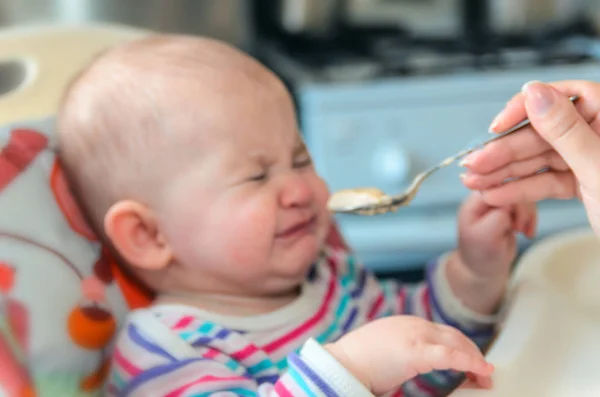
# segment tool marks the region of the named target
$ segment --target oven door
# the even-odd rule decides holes
[[[332,190],[373,186],[391,194],[403,191],[417,173],[465,147],[479,143],[488,138],[487,128],[492,119],[524,82],[535,79],[550,81],[573,78],[600,80],[600,67],[596,61],[585,64],[538,67],[508,71],[412,78],[392,78],[384,80],[355,83],[303,84],[296,90],[302,127],[317,168]],[[456,246],[457,212],[462,201],[469,193],[459,180],[459,165],[451,165],[427,180],[410,206],[399,209],[397,213],[367,217],[352,215],[339,215],[341,230],[367,266],[381,270],[395,270],[422,267],[425,261]],[[586,214],[580,201],[546,201],[540,204],[539,237],[587,224]]]

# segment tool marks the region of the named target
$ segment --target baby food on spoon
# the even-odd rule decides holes
[[[382,198],[386,196],[385,193],[378,189],[374,188],[357,188],[355,189],[346,189],[335,192],[330,198],[328,202],[328,208],[332,211],[338,211],[343,209],[369,205],[374,205],[381,202]]]

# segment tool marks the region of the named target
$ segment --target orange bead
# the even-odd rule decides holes
[[[82,306],[73,310],[69,316],[68,321],[68,331],[74,343],[81,347],[92,350],[99,350],[106,346],[111,340],[115,334],[116,330],[116,321],[110,312],[98,306],[91,305],[89,306]]]
[[[33,386],[32,385],[28,385],[22,389],[19,396],[22,397],[36,397],[37,395],[37,394]]]

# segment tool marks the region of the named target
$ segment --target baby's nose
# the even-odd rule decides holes
[[[314,196],[313,189],[306,179],[300,176],[294,176],[287,178],[283,184],[280,194],[280,205],[285,208],[306,206],[312,202]]]

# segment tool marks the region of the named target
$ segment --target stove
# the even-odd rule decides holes
[[[299,37],[262,40],[258,56],[282,78],[292,93],[298,109],[299,122],[318,171],[326,180],[332,191],[347,188],[373,186],[390,193],[402,192],[417,173],[465,147],[486,140],[488,126],[493,117],[526,81],[533,80],[589,79],[600,81],[600,42],[588,32],[563,32],[526,37],[488,38],[483,42],[441,38],[416,38],[398,29],[351,30],[325,41]],[[432,257],[456,246],[456,214],[461,201],[469,194],[459,181],[460,166],[451,166],[430,178],[423,186],[411,206],[389,215],[370,217],[339,215],[338,220],[343,233],[367,267],[383,272],[421,268]],[[548,200],[540,204],[540,237],[566,229],[586,225],[587,218],[580,202]],[[531,242],[520,240],[521,246],[525,247]]]
[[[298,79],[325,82],[352,81],[365,81],[374,79],[470,73],[489,70],[507,71],[532,66],[546,66],[562,64],[577,64],[596,58],[595,30],[585,20],[569,25],[539,30],[528,35],[500,36],[494,35],[482,28],[467,30],[469,39],[458,37],[442,37],[416,36],[398,27],[345,27],[330,37],[317,39],[304,35],[285,35],[277,39],[266,39],[261,44],[261,54],[276,71],[296,84]]]

